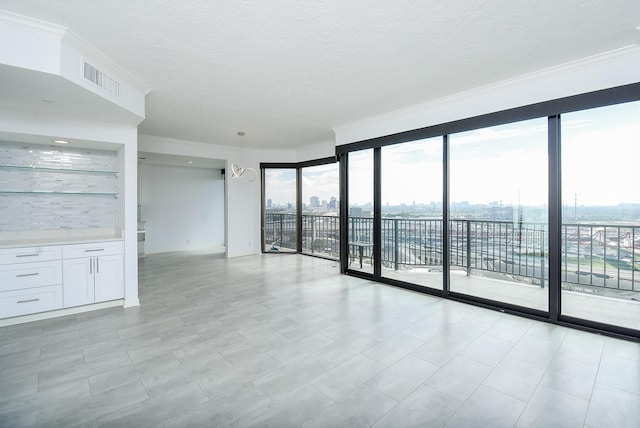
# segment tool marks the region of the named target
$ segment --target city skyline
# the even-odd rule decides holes
[[[494,201],[502,201],[504,205],[533,206],[548,204],[548,178],[547,118],[538,118],[520,122],[450,135],[450,200],[454,203],[466,201],[472,204],[484,204]],[[562,117],[562,190],[564,206],[573,206],[577,197],[579,206],[617,206],[621,204],[640,203],[640,192],[637,187],[640,180],[640,105],[636,102],[565,114]],[[438,202],[442,200],[442,136],[428,139],[382,147],[382,205]],[[363,206],[373,201],[373,161],[372,150],[349,153],[349,206]],[[305,168],[302,175],[303,202],[313,194],[323,200],[337,194],[338,172],[336,163],[314,174]],[[295,169],[286,173],[279,169],[280,190],[267,189],[273,200],[281,204],[295,201]],[[287,194],[286,188],[293,190]]]

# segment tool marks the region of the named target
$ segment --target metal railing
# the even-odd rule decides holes
[[[267,245],[267,250],[272,247],[281,248],[296,251],[296,214],[267,212],[265,216],[264,233],[265,241],[265,245]]]
[[[510,275],[544,286],[548,275],[548,232],[546,224],[507,221],[452,219],[449,223],[449,244],[450,266],[463,269],[470,275],[473,271]],[[603,224],[573,224],[563,223],[562,228],[562,281],[571,284],[635,291],[640,291],[640,226]],[[382,218],[381,223],[381,263],[384,268],[398,270],[419,267],[442,268],[442,220],[431,219]],[[302,216],[302,252],[338,258],[340,246],[339,216],[306,215]],[[295,214],[268,213],[266,224],[266,235],[284,247],[295,251]],[[350,243],[373,243],[373,219],[369,217],[349,217],[347,235]],[[373,246],[359,246],[363,259],[370,264],[373,256]]]
[[[340,225],[338,216],[323,216],[302,214],[302,252],[306,254],[316,254],[332,258],[338,259],[340,255]]]

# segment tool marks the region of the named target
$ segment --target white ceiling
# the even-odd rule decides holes
[[[640,0],[464,0],[448,1],[428,0],[382,1],[378,0],[320,1],[280,0],[112,0],[99,2],[82,0],[2,0],[1,9],[68,27],[153,89],[146,99],[146,119],[138,128],[142,134],[237,146],[237,130],[246,131],[246,147],[290,148],[334,140],[332,128],[527,73],[637,43],[640,23]]]

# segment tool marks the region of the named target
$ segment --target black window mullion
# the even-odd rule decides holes
[[[562,209],[561,180],[561,152],[560,115],[548,117],[548,193],[549,267],[549,318],[556,323],[561,312],[561,270],[562,259],[561,255],[562,237]]]
[[[379,147],[374,149],[373,156],[374,167],[373,168],[373,222],[373,252],[374,274],[374,278],[379,279],[381,276],[381,254],[382,256],[381,245],[382,241],[381,236],[381,156],[381,148]]]
[[[302,171],[301,167],[297,167],[296,170],[296,249],[297,253],[302,253]]]
[[[349,224],[348,213],[348,154],[346,153],[340,156],[339,163],[339,194],[340,200],[339,213],[340,235],[340,267],[342,273],[346,273],[348,269],[349,259],[348,247],[349,235],[348,222]]]
[[[443,295],[447,295],[450,290],[450,247],[449,206],[449,197],[450,193],[449,184],[449,139],[448,135],[443,135],[443,182],[442,233],[442,245],[443,291]]]

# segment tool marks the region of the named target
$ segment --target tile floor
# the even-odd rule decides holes
[[[230,259],[184,253],[149,255],[140,265],[140,308],[115,308],[32,323],[0,328],[0,427],[249,427],[411,427],[640,427],[640,344],[572,330],[403,290],[340,274],[336,262],[297,255],[265,255]]]

